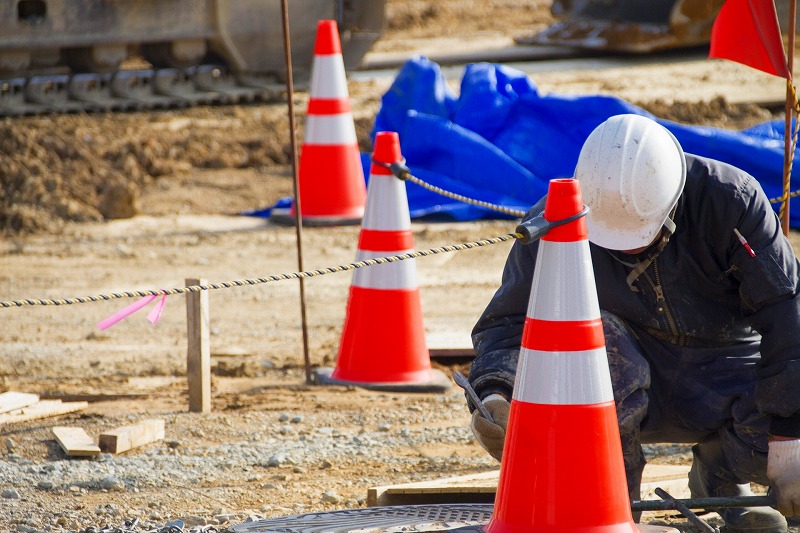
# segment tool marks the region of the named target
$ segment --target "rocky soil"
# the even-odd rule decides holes
[[[169,297],[161,321],[153,327],[140,313],[103,332],[95,324],[130,302],[125,299],[70,306],[0,309],[0,391],[21,391],[66,401],[88,399],[86,409],[54,418],[0,425],[0,532],[157,531],[172,523],[186,530],[220,531],[249,519],[364,507],[369,487],[482,472],[498,467],[475,443],[468,430],[469,414],[459,389],[440,394],[374,392],[352,387],[322,387],[306,383],[308,369],[334,365],[351,276],[329,275],[305,280],[309,363],[305,360],[298,282],[282,282],[211,292],[212,413],[188,413],[186,378],[186,324],[183,297]],[[30,117],[0,120],[0,300],[86,296],[122,290],[181,287],[192,276],[218,282],[298,271],[296,230],[236,214],[267,206],[292,193],[290,137],[285,103],[148,112]],[[479,2],[388,0],[388,32],[375,46],[374,54],[455,49],[480,39],[497,43],[541,28],[553,20],[544,1],[483,0]],[[508,244],[417,260],[425,326],[431,347],[468,347],[469,330],[497,286]],[[544,90],[595,91],[623,95],[659,116],[682,122],[740,129],[781,115],[774,105],[728,100],[724,89],[705,91],[696,80],[664,75],[673,86],[671,99],[630,89],[650,75],[631,70],[621,77],[615,72],[543,73],[536,80]],[[167,438],[123,454],[84,459],[68,457],[53,438],[53,426],[79,426],[94,438],[104,431],[150,418],[164,418]],[[353,262],[358,232],[357,227],[304,229],[304,270]],[[514,229],[508,222],[487,221],[463,224],[414,224],[415,248],[422,249],[504,235]],[[361,150],[370,151],[369,130],[391,77],[349,82]],[[647,450],[653,462],[684,463],[690,458],[686,446],[659,446]],[[468,360],[434,359],[433,365],[446,373],[468,370]],[[750,83],[775,83],[743,68],[725,70]],[[661,514],[647,519],[689,531],[686,521]],[[301,138],[305,93],[296,94]]]

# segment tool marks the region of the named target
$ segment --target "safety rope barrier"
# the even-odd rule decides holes
[[[440,195],[465,203],[490,209],[519,218],[525,216],[526,211],[517,210],[500,205],[474,199],[455,193],[446,190],[428,183],[414,176],[405,164],[405,160],[389,164],[377,161],[373,159],[372,162],[390,170],[395,177],[404,181],[408,181]]]
[[[351,271],[360,268],[445,253],[473,249],[521,238],[524,234],[518,233],[512,233],[504,235],[455,245],[450,245],[396,255],[367,259],[343,265],[307,271],[273,275],[260,278],[246,279],[169,289],[127,291],[72,298],[56,299],[30,299],[6,301],[0,301],[0,308],[24,307],[29,306],[62,306],[93,302],[108,301],[117,299],[156,296],[166,296],[229,288],[258,285],[272,282],[314,277],[334,273]]]
[[[432,255],[476,248],[508,241],[515,238],[524,242],[532,238],[519,231],[501,236],[457,245],[450,245],[397,255],[368,259],[334,267],[255,278],[169,289],[130,291],[64,299],[32,299],[0,301],[0,308],[31,306],[58,306],[111,300],[124,298],[168,296],[204,291],[256,285],[279,281],[314,277],[334,273],[351,271],[360,268]],[[395,177],[404,181],[409,181],[435,193],[461,202],[489,209],[520,218],[525,216],[527,212],[471,198],[441,188],[428,183],[413,175],[404,160],[389,164],[373,160],[373,163],[389,169]],[[783,202],[790,198],[800,195],[800,189],[790,194],[784,193],[781,198],[770,199],[770,203]],[[793,138],[793,151],[796,146],[800,121],[796,121]],[[795,108],[800,114],[800,104],[795,96]],[[583,216],[586,212],[581,212],[576,216]],[[517,229],[528,229],[521,226]]]

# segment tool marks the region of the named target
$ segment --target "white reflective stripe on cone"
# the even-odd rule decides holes
[[[587,298],[586,295],[596,294],[595,281],[588,241],[562,242],[547,241],[541,240],[539,244],[538,256],[532,284],[532,291],[527,313],[527,317],[552,321],[578,321],[596,319],[601,317],[597,297]],[[547,276],[543,282],[542,276]]]
[[[414,259],[400,261],[359,268],[354,271],[352,285],[363,288],[384,289],[388,290],[399,289],[418,289],[416,266]],[[379,252],[358,250],[356,261],[381,257],[399,255],[411,252],[412,250],[391,251]]]
[[[533,350],[522,347],[513,395],[516,400],[529,403],[561,405],[580,405],[606,403],[614,399],[605,347],[584,351],[554,352]]]
[[[357,143],[356,135],[352,113],[344,113],[333,115],[311,115],[307,117],[304,138],[304,143],[319,145],[351,145]]]
[[[411,226],[409,209],[404,182],[393,176],[371,174],[368,189],[368,196],[369,200],[366,205],[362,223],[363,228],[375,230],[396,231],[409,230]]]
[[[339,53],[334,55],[318,55],[314,56],[312,69],[311,84],[309,94],[311,98],[339,99],[348,98],[349,96],[343,59]]]

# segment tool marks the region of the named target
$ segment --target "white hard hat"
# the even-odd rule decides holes
[[[654,241],[667,221],[681,194],[686,180],[686,164],[683,150],[671,132],[653,120],[639,115],[625,114],[611,117],[601,124],[589,135],[580,152],[574,176],[579,180],[584,203],[590,208],[587,218],[588,239],[597,245],[611,250],[632,250],[647,246]]]

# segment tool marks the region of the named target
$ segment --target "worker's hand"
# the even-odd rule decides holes
[[[485,398],[482,402],[494,420],[494,423],[483,417],[478,409],[473,412],[471,426],[472,432],[479,444],[493,457],[499,461],[501,460],[507,425],[510,409],[510,403],[502,396],[498,394],[492,394]]]
[[[773,440],[769,442],[767,474],[777,499],[778,509],[785,517],[800,516],[800,438],[790,440]]]

